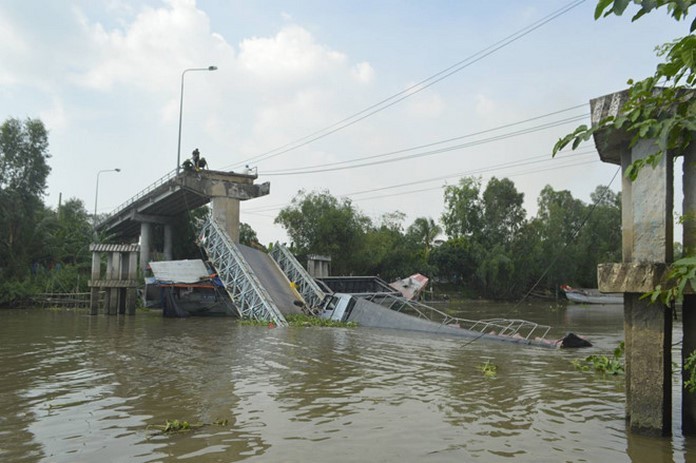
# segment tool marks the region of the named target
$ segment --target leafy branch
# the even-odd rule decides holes
[[[674,262],[670,267],[670,269],[666,276],[667,282],[664,288],[662,284],[656,286],[654,290],[641,295],[641,299],[649,298],[653,303],[659,299],[667,306],[673,301],[680,303],[683,301],[684,293],[687,284],[690,284],[692,289],[696,290],[696,257],[685,257]]]
[[[656,166],[667,152],[679,156],[692,140],[696,125],[696,95],[691,91],[696,81],[696,36],[688,35],[657,48],[657,54],[665,60],[657,65],[654,75],[639,81],[629,80],[627,99],[617,116],[606,117],[591,127],[582,125],[558,140],[553,149],[553,156],[570,144],[573,150],[600,130],[625,130],[631,137],[630,146],[634,146],[639,140],[654,140],[656,144],[656,151],[647,157],[633,163],[626,171],[626,176],[632,180],[636,179],[641,169],[647,165]],[[640,8],[631,20],[635,21],[650,11],[666,6],[669,13],[676,20],[684,19],[695,0],[666,1],[662,0],[633,0]],[[631,2],[627,0],[599,0],[595,12],[595,19],[613,14],[621,16]],[[691,25],[690,33],[696,26],[696,19]]]
[[[553,149],[553,156],[570,144],[572,151],[599,131],[622,130],[631,137],[629,146],[633,146],[641,140],[652,140],[655,144],[655,151],[644,158],[634,161],[625,171],[626,177],[634,181],[644,167],[658,165],[667,153],[679,157],[693,140],[696,132],[696,93],[693,88],[696,83],[696,36],[692,34],[696,28],[696,18],[689,27],[689,34],[657,48],[657,55],[664,60],[657,65],[654,75],[638,81],[628,80],[627,98],[617,115],[606,117],[590,127],[582,125],[558,140]],[[631,21],[636,21],[646,14],[664,7],[669,15],[677,21],[686,20],[690,8],[696,4],[696,0],[598,0],[594,15],[595,19],[612,15],[621,16],[632,3],[638,7]],[[668,274],[668,284],[658,286],[652,291],[645,294],[643,298],[650,298],[653,302],[661,298],[665,303],[682,300],[688,282],[695,290],[696,260],[692,249],[688,256],[673,263]]]

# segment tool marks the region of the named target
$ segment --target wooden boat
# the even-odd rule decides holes
[[[623,294],[619,293],[601,293],[596,289],[587,289],[573,288],[568,285],[561,285],[561,288],[569,301],[579,304],[623,304]]]

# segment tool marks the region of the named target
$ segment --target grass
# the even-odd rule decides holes
[[[290,314],[285,317],[289,325],[295,327],[337,327],[350,328],[358,326],[355,322],[342,322],[301,314]],[[273,322],[266,320],[259,320],[245,319],[238,322],[244,326],[275,326]]]

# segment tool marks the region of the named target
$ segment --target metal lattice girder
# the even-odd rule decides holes
[[[317,312],[321,308],[326,295],[320,288],[315,281],[286,247],[278,243],[274,243],[270,255],[282,271],[290,281],[295,283],[298,291],[309,307],[312,312]]]
[[[237,247],[224,230],[209,216],[202,225],[199,235],[200,246],[205,250],[227,292],[232,299],[238,311],[240,318],[270,321],[274,322],[277,326],[287,326],[288,324],[285,318],[261,284]]]

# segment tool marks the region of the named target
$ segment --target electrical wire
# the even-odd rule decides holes
[[[223,169],[239,167],[253,162],[257,163],[290,152],[355,124],[404,100],[432,86],[518,40],[568,12],[585,2],[587,0],[575,0],[514,33],[435,74],[405,89],[329,126],[274,149],[265,152],[224,168]]]
[[[488,129],[459,136],[399,150],[342,161],[311,166],[305,166],[276,171],[266,171],[262,173],[265,175],[283,175],[287,173],[300,172],[301,174],[303,170],[348,164],[364,160],[375,159],[431,147],[500,130],[523,124],[529,122],[576,109],[587,106],[582,104],[538,116]],[[574,116],[564,119],[546,123],[515,132],[509,132],[509,136],[513,136],[528,133],[534,129],[543,130],[543,129],[583,119],[585,117],[589,116],[589,112],[585,114]],[[481,143],[489,140],[494,141],[502,135],[480,140],[472,143]]]
[[[576,151],[572,156],[551,158],[549,154],[542,155],[531,157],[527,159],[511,163],[508,162],[466,171],[393,185],[354,192],[341,195],[343,197],[352,197],[367,193],[371,193],[413,185],[474,175],[512,168],[561,160],[573,161],[562,165],[557,165],[544,169],[539,169],[506,175],[506,177],[510,177],[554,170],[588,164],[599,160],[584,161],[577,164],[577,157],[596,153],[595,149],[586,151]],[[245,210],[245,213],[258,214],[279,210],[288,204],[278,204],[258,207]],[[398,193],[381,196],[366,198],[353,198],[357,201],[387,197],[426,191],[430,191],[442,188],[442,184],[438,186],[419,190],[410,190]]]
[[[323,165],[311,167],[306,170],[296,170],[290,169],[282,171],[277,171],[263,172],[263,176],[274,176],[301,175],[330,172],[366,167],[431,156],[461,149],[473,147],[492,142],[553,128],[585,119],[590,114],[583,114],[558,121],[550,122],[533,127],[474,141],[433,150],[398,157],[389,159],[385,159],[338,167],[322,167]],[[397,153],[413,150],[411,149],[370,156],[360,159],[373,159],[388,156]]]

